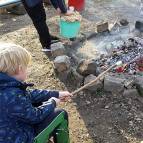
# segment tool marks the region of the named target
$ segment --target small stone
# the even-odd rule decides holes
[[[17,20],[14,18],[11,20],[15,22]]]
[[[87,90],[91,91],[92,92],[96,92],[97,90],[102,88],[103,86],[102,81],[98,80],[98,81],[94,83],[88,87],[87,86]],[[85,78],[84,85],[96,79],[96,76],[95,76],[92,74],[90,75]]]
[[[104,82],[104,90],[108,92],[117,93],[117,94],[123,91],[124,89],[124,83],[126,79],[117,77],[115,76],[107,75],[106,77],[105,75]]]
[[[86,101],[87,106],[88,105],[92,103],[90,101]]]
[[[108,22],[101,22],[97,24],[97,32],[99,33],[104,32],[109,30],[109,27]]]
[[[136,118],[136,121],[141,122],[143,120],[140,118]]]
[[[143,32],[143,21],[136,21],[135,26],[135,28],[141,32]]]
[[[64,55],[63,56],[59,56],[55,58],[54,62],[54,66],[55,68],[59,73],[62,72],[68,71],[70,68],[71,63],[70,62],[70,58],[68,56]]]
[[[106,107],[105,105],[105,109],[109,109],[109,108],[108,104]]]
[[[84,60],[80,62],[77,68],[77,72],[82,75],[85,76],[87,76],[91,74],[96,75],[96,71],[97,65],[95,61],[93,60]]]
[[[120,23],[122,26],[126,26],[130,23],[126,20],[128,19],[122,19],[121,18]]]
[[[132,126],[134,125],[133,121],[129,121],[129,125]]]
[[[89,133],[87,133],[86,136],[88,139],[90,137]]]
[[[59,43],[55,43],[51,45],[52,55],[53,57],[62,56],[60,55],[65,55],[65,48],[61,42],[57,42]]]

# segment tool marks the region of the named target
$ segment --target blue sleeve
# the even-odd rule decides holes
[[[43,90],[36,89],[32,90],[29,90],[28,93],[30,94],[28,94],[31,101],[31,103],[37,103],[46,101],[52,97],[60,98],[59,97],[59,92],[57,91],[53,91]]]
[[[43,120],[51,113],[54,111],[56,105],[52,100],[47,102],[46,105],[38,107],[38,108],[33,107],[30,101],[30,100],[23,96],[19,95],[17,95],[13,100],[9,103],[7,108],[9,109],[7,111],[9,116],[16,119],[17,120],[19,120],[30,124],[34,124],[39,123]]]
[[[60,9],[62,13],[66,13],[67,12],[67,8],[65,2],[65,0],[51,0],[51,2],[55,9],[60,8]]]

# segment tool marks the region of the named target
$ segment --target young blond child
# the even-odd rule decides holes
[[[56,106],[61,100],[65,100],[72,95],[67,91],[60,92],[56,91],[40,90],[36,89],[32,90],[27,90],[27,86],[28,87],[33,85],[31,84],[24,83],[27,77],[27,68],[31,60],[31,56],[29,52],[25,49],[21,47],[14,44],[10,44],[0,43],[0,143],[32,143],[35,136],[45,128],[46,128],[49,123],[60,113],[64,111],[65,115],[65,119],[68,120],[67,112],[62,109],[57,109]],[[35,105],[39,105],[40,103],[41,105],[36,107]]]

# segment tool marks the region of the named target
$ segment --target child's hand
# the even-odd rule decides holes
[[[70,92],[66,91],[62,91],[60,92],[59,93],[59,98],[61,101],[65,101],[69,100],[72,95]]]

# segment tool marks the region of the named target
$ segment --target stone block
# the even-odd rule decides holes
[[[87,88],[88,91],[95,92],[99,89],[101,89],[103,86],[103,82],[99,80],[98,81],[92,84],[88,87]],[[84,81],[84,85],[87,84],[92,81],[96,79],[96,75],[95,77],[92,73],[91,75],[87,76]]]
[[[104,82],[104,90],[108,92],[117,93],[117,94],[123,91],[124,89],[124,84],[126,80],[127,79],[117,77],[115,76],[107,75],[106,77],[105,75]]]
[[[139,96],[139,94],[137,90],[138,89],[129,89],[124,91],[123,95],[128,97],[131,96]]]
[[[68,56],[64,55],[63,56],[59,56],[55,58],[54,62],[54,66],[55,68],[59,73],[62,72],[68,71],[70,68],[71,63],[70,62],[70,58]]]
[[[87,76],[91,74],[92,74],[96,75],[96,71],[97,65],[95,61],[93,60],[84,60],[80,62],[77,68],[77,72],[83,76]]]
[[[143,32],[143,21],[136,21],[135,26],[135,28],[141,32]]]
[[[122,19],[121,18],[120,23],[122,26],[126,26],[130,23],[126,20],[128,19]]]
[[[62,56],[60,55],[65,55],[65,48],[61,42],[57,42],[59,43],[55,43],[51,45],[52,55],[53,57]]]

